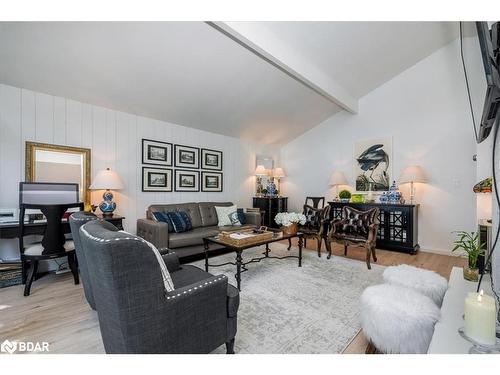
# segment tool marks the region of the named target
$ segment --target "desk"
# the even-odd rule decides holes
[[[10,239],[17,238],[19,233],[19,223],[0,223],[0,239]],[[25,235],[43,235],[46,226],[44,222],[35,222],[31,223],[25,223]],[[119,230],[123,230],[123,225],[122,221],[126,218],[125,217],[114,215],[110,217],[104,217],[101,215],[97,215],[98,217],[107,221],[116,226]],[[64,219],[63,224],[65,234],[66,233],[70,233],[70,227],[68,221]]]

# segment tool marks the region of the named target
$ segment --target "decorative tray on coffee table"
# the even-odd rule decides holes
[[[258,229],[246,229],[239,231],[221,231],[218,236],[219,240],[235,246],[245,246],[253,243],[257,243],[272,239],[276,232],[271,231],[267,230],[267,227],[261,227]]]

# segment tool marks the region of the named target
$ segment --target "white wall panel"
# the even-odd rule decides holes
[[[25,141],[34,141],[90,148],[92,152],[92,177],[101,169],[108,167],[117,170],[124,182],[125,188],[118,192],[114,192],[118,206],[117,213],[125,216],[125,230],[135,232],[137,218],[144,218],[147,207],[154,203],[168,203],[192,201],[233,201],[243,207],[250,207],[254,186],[253,171],[255,167],[255,154],[268,153],[268,146],[241,141],[237,139],[100,107],[67,99],[34,92],[5,85],[0,85],[0,200],[0,207],[17,207],[18,182],[24,179],[24,163]],[[141,140],[144,138],[202,148],[210,148],[222,151],[224,155],[224,191],[220,193],[196,192],[146,193],[142,192],[142,157]],[[97,205],[101,200],[102,191],[92,192],[92,202]]]

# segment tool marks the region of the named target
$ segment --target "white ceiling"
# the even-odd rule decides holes
[[[311,56],[318,68],[329,75],[356,97],[362,97],[377,87],[386,82],[443,46],[450,42],[458,36],[459,26],[458,22],[265,22],[265,26],[269,29],[284,43],[288,45],[298,53],[307,56]]]
[[[0,82],[153,118],[208,131],[270,144],[286,143],[342,109],[338,106],[270,64],[222,33],[202,22],[178,22],[18,23],[2,22],[0,26]],[[362,96],[414,64],[456,37],[457,24],[431,23],[278,22],[260,23],[279,40],[328,75],[355,97]]]

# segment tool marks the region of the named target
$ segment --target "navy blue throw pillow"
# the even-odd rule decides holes
[[[167,212],[167,214],[171,221],[175,232],[178,233],[184,232],[192,230],[192,225],[191,220],[189,216],[186,212],[181,211],[179,212]]]
[[[237,209],[237,213],[238,217],[239,220],[242,225],[246,224],[246,217],[243,211],[243,209]]]
[[[168,232],[172,233],[173,231],[174,233],[174,228],[171,220],[166,212],[152,212],[152,214],[156,220],[157,221],[159,222],[163,222],[167,223],[168,227]]]

